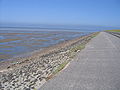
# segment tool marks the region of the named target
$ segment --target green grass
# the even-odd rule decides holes
[[[68,63],[68,61],[66,61],[64,62],[58,66],[58,68],[52,73],[55,74],[62,70]]]
[[[76,51],[81,50],[85,48],[85,45],[83,44],[81,45],[79,45],[75,47],[70,50],[72,52],[78,52]]]
[[[87,42],[86,43],[80,44],[70,49],[70,58],[74,58],[74,57],[76,53],[77,52],[85,48],[85,46]],[[99,33],[100,32],[95,32],[97,33],[92,34],[89,39],[87,38],[89,42],[92,38],[93,38],[97,36]]]
[[[92,38],[96,37],[99,33],[100,32],[98,32],[94,33],[91,37]]]
[[[118,30],[107,30],[105,31],[112,32],[120,32],[120,29],[116,29]]]
[[[85,48],[85,44],[81,44],[79,45],[74,47],[70,49],[70,50],[69,54],[70,58],[74,58],[76,54],[76,51],[77,53],[80,49],[81,50]]]
[[[69,61],[66,61],[64,62],[58,66],[56,70],[54,71],[53,72],[51,75],[46,78],[46,80],[49,80],[50,79],[56,74],[60,71],[67,65]]]
[[[85,48],[85,44],[81,44],[79,45],[74,47],[70,49],[69,55],[70,53],[70,58],[74,58],[75,54],[78,50],[81,50]],[[46,80],[52,79],[51,78],[65,67],[69,62],[70,61],[66,61],[64,62],[58,66],[56,70],[54,71],[53,72],[51,75],[46,78]]]
[[[69,57],[72,58],[74,58],[76,54],[76,52],[78,52],[80,50],[84,49],[87,42],[86,43],[80,44],[70,49],[69,53]],[[60,71],[68,64],[70,60],[68,61],[66,61],[59,65],[56,70],[54,70],[52,74],[47,77],[46,80],[49,80],[50,79],[56,74]],[[89,40],[87,41],[89,41],[93,38],[95,37],[100,33],[98,32],[96,33],[95,33],[91,35]]]
[[[56,74],[60,71],[67,65],[69,61],[66,61],[64,62],[58,66],[56,70],[54,71],[53,72],[51,75],[46,78],[46,80],[49,80],[50,79]],[[77,52],[77,51],[82,49],[86,47],[85,46],[84,44],[76,46],[74,48],[70,49],[70,58],[73,58],[75,56],[75,52]]]
[[[70,49],[69,53],[69,57],[72,58],[74,58],[77,52],[80,51],[85,48],[86,43],[82,43],[84,44],[80,44]]]

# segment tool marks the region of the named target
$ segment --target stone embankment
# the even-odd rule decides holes
[[[42,55],[37,54],[35,55],[31,58],[30,57],[25,59],[24,62],[22,59],[21,61],[17,63],[12,66],[7,67],[7,70],[2,72],[0,72],[0,90],[34,90],[38,88],[46,82],[50,77],[57,68],[63,63],[67,61],[67,62],[71,61],[74,55],[78,52],[80,48],[76,48],[80,46],[80,45],[84,45],[95,35],[93,34],[89,34],[91,35],[81,37],[71,41],[67,41],[64,44],[62,48],[62,45],[57,49],[53,51],[53,48],[52,51],[46,54]],[[21,64],[22,62],[23,64],[23,65]],[[18,65],[19,67],[16,66]],[[69,42],[69,44],[67,43]],[[73,43],[70,43],[71,42]]]

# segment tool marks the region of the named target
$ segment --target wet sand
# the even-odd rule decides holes
[[[70,40],[74,38],[79,38],[77,37],[83,36],[89,33],[83,32],[73,32],[61,31],[63,32],[55,31],[57,32],[53,31],[48,31],[50,32],[44,31],[1,31],[0,34],[0,61],[4,61],[10,58],[25,54],[30,52],[34,52],[32,51],[41,49],[57,44],[66,40]],[[6,57],[7,55],[8,57],[8,58]]]
[[[39,57],[50,54],[51,53],[55,52],[61,49],[68,47],[81,40],[84,38],[90,36],[88,35],[89,36],[84,36],[77,38],[76,38],[72,40],[65,41],[55,45],[48,47],[47,47],[42,50],[38,50],[31,52],[30,53],[27,57],[25,56],[26,57],[22,57],[12,58],[7,61],[1,61],[0,64],[0,71],[6,71],[6,69],[10,70],[12,67],[12,69],[20,67],[28,64],[32,62],[30,61],[34,62],[32,61],[36,60],[36,57]]]
[[[39,88],[47,81],[52,78],[57,71],[59,71],[61,66],[66,64],[73,60],[73,59],[77,53],[81,51],[82,49],[83,48],[79,46],[82,46],[88,43],[95,35],[93,34],[89,34],[89,35],[73,39],[73,40],[64,41],[64,42],[54,45],[50,47],[44,48],[43,50],[32,52],[29,56],[25,57],[20,57],[12,59],[11,60],[13,61],[5,61],[0,63],[0,69],[1,67],[0,74],[0,89],[3,90],[7,90],[11,88],[13,90],[18,90],[16,89],[23,90],[34,90]]]

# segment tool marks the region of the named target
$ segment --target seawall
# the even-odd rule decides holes
[[[62,63],[66,62],[70,62],[77,52],[79,51],[81,51],[76,48],[77,47],[81,45],[84,45],[93,38],[93,37],[95,33],[92,34],[78,38],[64,42],[54,46],[47,48],[44,50],[40,52],[33,54],[33,56],[26,58],[19,58],[14,64],[12,63],[7,67],[5,71],[1,72],[0,73],[0,89],[3,90],[34,90],[38,88],[46,82],[54,72]]]

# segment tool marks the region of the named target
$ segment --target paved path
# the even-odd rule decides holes
[[[50,80],[42,86],[39,90],[120,90],[120,39],[107,33],[103,32],[101,32],[98,36],[92,39],[86,46],[86,48],[79,53],[75,60],[72,61],[68,67],[68,68],[58,74],[57,76]]]

